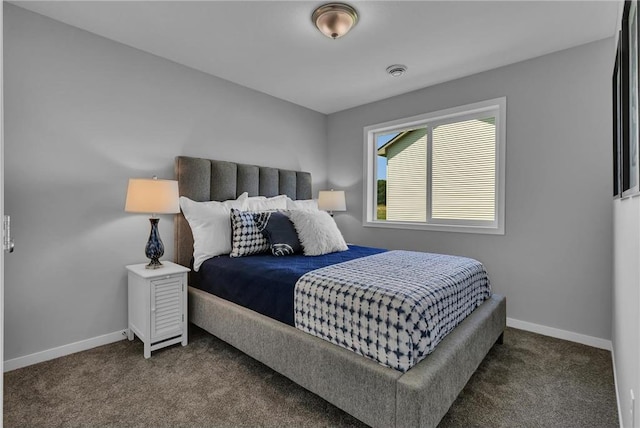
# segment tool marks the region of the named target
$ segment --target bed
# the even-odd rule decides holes
[[[477,308],[446,336],[428,356],[405,372],[385,367],[369,359],[291,326],[196,288],[189,286],[189,320],[199,326],[369,425],[376,427],[432,427],[438,424],[487,353],[496,342],[501,342],[506,323],[506,298],[494,294]],[[309,173],[181,156],[176,158],[175,169],[181,195],[196,201],[222,201],[235,198],[247,191],[250,196],[261,195],[268,197],[284,193],[293,199],[311,199],[311,177]],[[182,214],[177,214],[175,224],[175,261],[185,266],[191,266],[193,252],[193,239],[189,225]],[[197,280],[193,272],[189,281]]]

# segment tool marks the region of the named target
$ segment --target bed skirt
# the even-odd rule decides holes
[[[189,320],[193,323],[252,357],[367,424],[376,427],[435,427],[446,413],[490,349],[501,336],[506,326],[506,299],[494,294],[460,324],[422,361],[405,373],[384,367],[373,361],[292,327],[195,288],[189,287]]]

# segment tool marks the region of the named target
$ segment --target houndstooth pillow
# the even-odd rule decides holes
[[[239,257],[268,252],[270,249],[270,245],[267,239],[262,232],[266,225],[272,212],[259,212],[243,211],[236,209],[231,209],[232,247],[230,257]]]

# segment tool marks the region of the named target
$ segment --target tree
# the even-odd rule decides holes
[[[381,179],[380,178],[377,182],[377,204],[380,205],[386,205],[386,190],[387,180]]]

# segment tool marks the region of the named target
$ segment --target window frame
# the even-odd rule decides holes
[[[363,227],[371,227],[458,232],[504,235],[505,195],[506,120],[506,96],[488,100],[381,123],[364,127],[364,179],[363,206]],[[478,118],[481,113],[495,113],[496,122],[495,179],[496,186],[495,201],[496,220],[492,222],[465,220],[444,220],[431,218],[431,182],[427,187],[427,218],[426,222],[406,221],[377,220],[377,135],[429,126],[428,133],[430,135],[432,126]],[[432,155],[431,148],[432,140],[429,135],[427,139],[427,174],[430,178]]]

